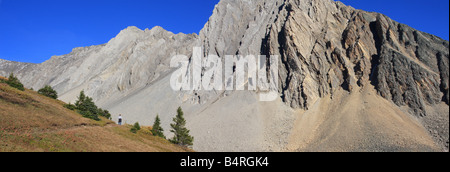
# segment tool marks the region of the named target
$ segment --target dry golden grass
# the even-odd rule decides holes
[[[90,120],[83,118],[78,114],[63,107],[63,102],[42,96],[33,91],[28,90],[24,91],[20,91],[5,84],[0,84],[0,115],[1,113],[0,129],[17,131],[18,130],[20,131],[31,128],[35,131],[57,130],[82,125],[87,125],[92,123]]]
[[[175,152],[192,151],[169,143],[168,141],[151,135],[149,128],[145,127],[136,134],[130,133],[130,126],[120,126],[109,120],[102,118],[102,121],[96,121],[81,117],[79,114],[63,107],[64,102],[45,97],[33,91],[28,90],[22,91],[12,88],[5,84],[0,83],[0,152],[10,151],[41,152],[53,151],[62,152],[127,152],[131,151],[142,152]]]

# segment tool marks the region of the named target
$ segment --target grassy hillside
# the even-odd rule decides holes
[[[152,136],[149,128],[144,128],[135,134],[130,132],[131,126],[120,126],[111,121],[104,118],[100,121],[96,121],[89,119],[83,117],[77,113],[63,107],[64,102],[56,100],[40,95],[36,92],[30,90],[20,91],[0,82],[0,152],[15,152],[30,151],[45,152],[49,151],[64,152],[98,152],[109,151],[116,152],[128,151],[151,152],[176,152],[191,151],[169,143],[167,140]],[[5,78],[0,78],[0,80],[5,80]]]

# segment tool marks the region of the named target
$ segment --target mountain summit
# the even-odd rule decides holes
[[[397,22],[382,14],[358,10],[332,0],[222,0],[216,6],[212,15],[199,34],[174,34],[159,27],[144,31],[134,27],[127,28],[106,44],[75,49],[68,55],[56,56],[41,64],[26,64],[0,60],[0,76],[14,72],[26,86],[36,89],[48,84],[56,89],[64,101],[73,102],[82,89],[101,106],[116,114],[123,114],[129,123],[137,121],[148,125],[158,113],[163,127],[167,129],[177,107],[182,106],[185,111],[188,127],[195,138],[194,149],[200,151],[437,151],[448,150],[449,130],[449,42]],[[193,57],[193,47],[201,47],[204,55],[216,55],[225,61],[225,55],[279,55],[278,80],[278,100],[271,102],[258,102],[258,91],[173,91],[170,87],[170,78],[175,69],[170,67],[170,57],[181,54]]]

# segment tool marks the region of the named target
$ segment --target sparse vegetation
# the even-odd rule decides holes
[[[163,134],[164,130],[163,129],[160,125],[161,125],[159,115],[157,115],[155,119],[155,121],[153,125],[152,132],[153,135],[156,136],[166,139],[165,135]]]
[[[45,86],[39,90],[38,91],[39,94],[55,99],[59,98],[58,97],[58,94],[57,93],[51,86],[47,85]]]
[[[34,105],[34,104],[36,101],[29,96],[26,92],[18,90],[18,89],[12,87],[5,83],[0,83],[0,99],[2,99],[10,103],[14,103],[13,104],[25,106],[26,105]]]
[[[141,128],[138,122],[136,122],[130,130],[132,133],[137,133],[137,131],[141,130]]]
[[[101,116],[102,116],[110,120],[112,119],[111,116],[110,112],[108,110],[104,110],[100,108],[98,110],[98,115]]]
[[[111,119],[111,115],[108,111],[97,107],[93,101],[93,99],[85,95],[84,91],[81,91],[77,101],[76,101],[74,105],[70,104],[70,103],[63,106],[68,109],[77,111],[80,114],[84,117],[91,119],[97,120],[98,121],[100,120],[99,116],[106,117],[104,118]]]
[[[172,129],[170,131],[174,133],[174,137],[171,139],[169,141],[175,144],[179,144],[178,145],[187,147],[193,145],[193,139],[195,139],[191,136],[189,134],[190,131],[185,127],[186,123],[186,121],[183,116],[184,114],[181,107],[180,106],[177,110],[177,114],[175,118],[173,118],[173,124],[170,124]]]
[[[84,118],[74,111],[69,110],[63,107],[64,102],[43,96],[34,91],[28,90],[20,91],[12,87],[5,83],[0,83],[0,152],[131,152],[176,152],[193,151],[172,144],[168,141],[151,135],[150,129],[143,127],[140,131],[135,134],[129,133],[131,126],[120,126],[100,116],[101,121],[97,121],[86,118]],[[7,80],[0,76],[0,80]],[[71,108],[76,105],[69,104]]]
[[[65,104],[64,107],[71,110],[75,111],[77,107],[74,105],[70,103],[69,104]]]
[[[23,85],[16,76],[15,77],[13,73],[12,72],[7,80],[3,80],[2,78],[1,82],[3,82],[14,88],[19,89],[19,90],[24,91],[25,89]]]

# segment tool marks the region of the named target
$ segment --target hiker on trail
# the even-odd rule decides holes
[[[120,113],[118,119],[118,124],[121,125],[122,125],[122,115]]]

